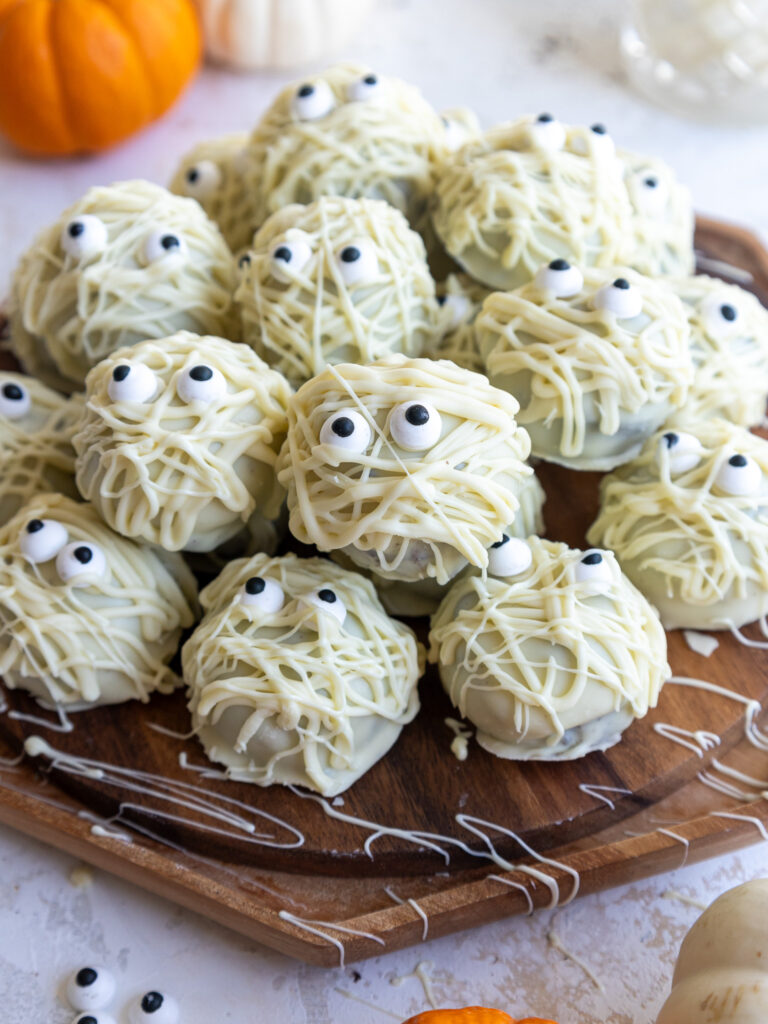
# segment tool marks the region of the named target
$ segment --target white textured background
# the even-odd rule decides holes
[[[486,1002],[518,1015],[548,1015],[564,1024],[650,1024],[665,995],[677,946],[699,911],[662,893],[673,888],[706,903],[731,885],[768,871],[765,847],[579,901],[558,912],[554,928],[569,949],[588,963],[606,989],[601,995],[580,968],[547,945],[551,911],[530,919],[516,919],[330,973],[297,964],[97,871],[90,886],[76,889],[68,879],[74,863],[68,858],[0,828],[0,1023],[5,1024],[67,1024],[70,1018],[56,991],[68,970],[96,960],[108,964],[118,975],[117,1019],[131,995],[155,987],[174,992],[181,1001],[185,1024],[231,1021],[237,1024],[368,1024],[405,1017],[427,1007],[424,988],[411,972],[425,960],[438,1003]],[[615,36],[626,5],[614,0],[383,0],[364,37],[347,55],[417,82],[437,107],[472,104],[486,124],[527,111],[550,110],[565,121],[604,121],[621,145],[664,155],[692,187],[699,210],[748,224],[768,236],[766,128],[736,129],[687,123],[644,104],[623,82]],[[136,176],[167,182],[179,153],[202,137],[249,127],[287,76],[242,77],[210,69],[199,78],[170,116],[135,140],[99,158],[65,163],[29,163],[0,147],[0,295],[16,258],[36,232],[90,185]],[[342,991],[373,1004],[353,1002]]]

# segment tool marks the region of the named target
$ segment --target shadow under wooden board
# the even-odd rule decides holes
[[[618,746],[575,762],[518,764],[495,759],[471,742],[468,760],[460,763],[449,750],[453,735],[444,722],[452,713],[434,674],[421,681],[423,710],[389,754],[337,802],[280,787],[263,789],[202,774],[194,769],[208,766],[195,739],[180,737],[189,727],[183,694],[72,715],[70,732],[21,693],[8,693],[0,727],[0,801],[0,820],[302,960],[326,965],[369,956],[572,896],[577,881],[581,892],[602,889],[764,838],[762,803],[739,807],[733,797],[703,785],[696,777],[714,756],[757,778],[768,773],[768,742],[762,751],[745,741],[745,699],[761,705],[768,694],[768,654],[721,633],[719,650],[708,660],[690,650],[679,633],[671,633],[669,661],[676,675],[702,678],[740,695],[743,700],[684,685],[666,685],[656,710],[631,726]],[[548,495],[545,513],[549,536],[580,546],[596,511],[598,476],[543,465],[537,468]],[[749,286],[768,305],[768,256],[751,233],[700,218],[696,235],[703,270],[712,273],[729,265],[751,274]],[[653,727],[660,724],[712,735],[713,751],[674,742]],[[10,764],[33,733],[44,740],[43,756]],[[537,863],[522,843],[550,862]]]

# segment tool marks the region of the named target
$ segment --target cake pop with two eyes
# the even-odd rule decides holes
[[[286,407],[292,391],[282,375],[268,367],[249,347],[222,339],[180,332],[167,338],[146,341],[114,353],[88,373],[86,403],[73,440],[77,454],[76,475],[79,489],[116,532],[174,551],[209,552],[233,537],[245,527],[268,540],[275,532],[285,495],[275,476],[276,458],[287,429]]]
[[[768,614],[768,442],[742,428],[717,417],[685,424],[685,429],[669,426],[649,440],[638,458],[610,474],[602,481],[600,511],[587,536],[590,542],[613,548],[625,573],[658,609],[666,628],[736,629]]]
[[[529,453],[529,438],[514,418],[519,405],[511,395],[490,386],[487,379],[448,362],[393,356],[367,366],[345,364],[327,369],[301,387],[289,404],[289,430],[278,461],[278,478],[288,491],[289,527],[296,538],[328,552],[343,551],[356,565],[390,579],[410,581],[432,578],[443,585],[469,563],[483,569],[487,563],[487,548],[516,517],[520,503],[518,495],[522,483],[533,471],[524,463]]]
[[[690,325],[690,345],[694,366],[694,378],[686,404],[675,416],[675,423],[717,416],[746,427],[760,424],[764,418],[768,396],[768,312],[754,295],[739,287],[705,275],[672,278],[670,285],[683,301]]]
[[[669,675],[665,632],[653,607],[622,573],[612,552],[594,549],[582,551],[531,536],[525,541],[512,538],[492,549],[487,575],[466,575],[452,585],[431,622],[429,660],[437,665],[444,689],[457,710],[475,726],[478,744],[499,757],[517,760],[571,760],[614,745],[631,722],[644,716],[656,703],[662,685]]]
[[[623,177],[623,165],[616,155],[614,144],[601,123],[591,127],[565,126],[546,113],[535,117],[527,116],[491,129],[444,160],[440,168],[432,208],[433,225],[449,254],[474,278],[491,288],[512,289],[529,281],[541,265],[562,256],[583,266],[608,266],[625,261],[631,228],[632,210]]]
[[[678,181],[671,167],[660,159],[619,150],[618,154],[624,166],[625,181],[632,208],[630,231],[631,239],[626,257],[628,264],[641,273],[651,276],[692,274],[695,266],[693,237],[695,219],[690,191]]]
[[[33,378],[19,373],[0,371],[0,526],[8,521],[31,496],[49,491],[79,498],[74,476],[75,453],[72,444],[73,431],[82,408],[82,398],[78,395],[66,398]]]
[[[93,508],[60,495],[44,494],[32,498],[0,531],[0,673],[9,689],[21,689],[46,702],[76,710],[137,699],[145,702],[154,691],[168,693],[178,685],[178,679],[168,665],[177,651],[182,632],[194,623],[197,605],[195,581],[181,557],[139,545],[112,532]]]
[[[237,253],[249,245],[258,223],[252,176],[248,171],[250,157],[247,149],[248,133],[236,133],[200,142],[183,156],[172,177],[169,188],[175,194],[196,199],[209,218],[216,223],[232,252]]]
[[[530,283],[511,292],[490,294],[475,324],[479,348],[485,359],[490,382],[513,393],[521,404],[518,420],[530,433],[533,455],[576,469],[606,470],[634,458],[645,440],[685,402],[693,375],[688,322],[681,301],[664,281],[650,279],[624,268],[592,268],[583,271],[559,257],[541,268]]]
[[[235,296],[242,314],[242,336],[265,360],[295,383],[302,383],[331,364],[350,361],[368,363],[397,351],[413,356],[438,338],[443,323],[422,240],[398,210],[378,200],[324,197],[306,206],[293,205],[272,216],[256,235],[252,250],[241,259],[241,282]]]
[[[348,788],[388,751],[418,711],[417,683],[424,665],[424,653],[410,629],[386,615],[369,580],[324,559],[286,555],[276,559],[263,554],[232,562],[200,595],[206,615],[182,649],[182,660],[194,730],[211,760],[225,765],[228,777],[265,786],[277,783],[302,785],[329,797]]]
[[[180,330],[231,336],[235,326],[232,299],[236,283],[236,265],[218,229],[195,201],[177,196],[152,183],[136,180],[91,189],[53,224],[44,230],[22,257],[13,275],[10,310],[11,345],[27,371],[63,391],[79,390],[89,369],[116,349],[151,337],[161,338]]]

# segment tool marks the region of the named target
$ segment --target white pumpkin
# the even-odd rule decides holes
[[[768,1020],[768,879],[757,879],[727,891],[706,910],[689,931],[682,943],[674,973],[672,991],[657,1019],[657,1024],[765,1024]]]
[[[336,54],[354,35],[362,25],[376,0],[196,0],[205,38],[207,52],[213,59],[244,70],[272,68],[295,68]]]

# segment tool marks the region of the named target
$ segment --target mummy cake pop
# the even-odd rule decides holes
[[[676,422],[718,416],[745,427],[760,424],[765,414],[768,391],[768,313],[755,296],[739,287],[705,275],[672,279],[671,286],[683,301],[691,328],[690,344],[695,370],[693,382],[685,407],[677,414]]]
[[[291,391],[283,376],[267,367],[249,347],[221,339],[180,332],[170,337],[146,342],[115,352],[88,373],[86,405],[72,442],[77,453],[76,472],[79,489],[118,533],[161,546],[167,550],[210,551],[237,534],[247,523],[253,530],[265,528],[279,516],[285,494],[275,478],[275,460],[287,428],[286,407]]]
[[[631,228],[632,242],[626,261],[635,269],[650,276],[692,274],[695,263],[693,242],[694,218],[692,200],[689,190],[678,182],[672,169],[662,160],[623,151],[618,151],[625,168],[625,179],[632,208]]]
[[[209,218],[217,224],[230,249],[236,253],[248,245],[257,226],[256,203],[253,187],[253,176],[248,173],[249,157],[247,150],[248,133],[238,133],[203,141],[182,157],[169,186],[170,191],[178,195],[190,197],[198,201]]]
[[[272,559],[264,554],[230,563],[220,576],[201,593],[205,616],[181,651],[194,728],[210,759],[224,764],[230,777],[264,786],[276,783],[304,785],[325,795],[335,795],[350,786],[391,748],[403,728],[418,712],[417,683],[423,667],[423,651],[410,630],[386,615],[370,582],[326,560],[317,558],[303,559],[291,554]]]
[[[596,550],[580,551],[534,537],[524,541],[508,537],[492,547],[487,576],[463,576],[450,589],[433,618],[430,635],[430,660],[437,664],[443,686],[456,708],[476,726],[478,744],[499,757],[518,760],[570,760],[614,745],[631,722],[655,706],[661,686],[668,676],[665,633],[653,608],[621,572],[612,552]]]
[[[75,453],[72,447],[72,433],[82,407],[82,398],[77,396],[67,399],[31,377],[6,371],[0,371],[0,525],[6,523],[33,494],[50,491],[61,493],[73,498],[79,497],[74,478]]]
[[[382,76],[361,65],[343,64],[290,86],[280,93],[251,136],[249,148],[255,191],[259,199],[257,224],[291,203],[309,203],[323,195],[372,198],[384,200],[403,212],[414,227],[422,220],[434,185],[435,167],[458,137],[414,87],[396,79]]]
[[[684,403],[694,371],[688,345],[689,329],[683,304],[665,283],[646,278],[630,270],[593,268],[584,272],[560,257],[541,268],[532,282],[514,291],[489,295],[476,322],[477,337],[491,383],[512,392],[522,405],[518,418],[530,433],[533,455],[577,469],[609,469],[635,456],[646,438]]]
[[[33,497],[0,531],[0,673],[9,689],[23,689],[44,700],[73,710],[136,699],[146,701],[153,691],[170,692],[179,682],[167,664],[177,651],[182,630],[193,625],[196,605],[196,586],[181,557],[142,547],[113,533],[91,507],[59,495],[46,494]]]
[[[623,177],[623,166],[603,125],[588,127],[565,127],[546,113],[536,117],[529,116],[490,129],[476,141],[464,145],[441,165],[432,212],[434,225],[449,254],[477,280],[492,288],[511,289],[528,282],[542,264],[564,256],[583,266],[609,266],[625,259],[632,212]]]
[[[443,585],[468,563],[483,568],[487,563],[487,548],[517,516],[520,485],[532,472],[524,462],[529,452],[529,436],[516,424],[517,401],[509,394],[489,386],[487,379],[445,361],[415,360],[394,356],[367,366],[347,364],[331,367],[301,387],[289,405],[289,431],[278,461],[278,479],[288,490],[289,528],[300,541],[316,544],[321,551],[344,551],[356,565],[388,578],[411,581],[430,577]]]
[[[63,212],[58,221],[43,231],[21,259],[13,276],[10,311],[11,345],[27,370],[53,386],[68,391],[81,388],[88,370],[115,349],[151,337],[160,338],[179,330],[230,335],[235,324],[230,310],[237,276],[234,261],[216,225],[208,219],[195,201],[175,196],[159,186],[139,180],[90,189],[83,198]]]
[[[325,197],[307,206],[293,205],[272,216],[255,236],[253,249],[241,259],[242,279],[236,295],[243,317],[243,338],[271,365],[283,372],[292,382],[301,383],[334,362],[370,362],[396,351],[416,356],[440,335],[441,317],[421,237],[410,229],[401,212],[378,200]]]
[[[740,427],[715,418],[686,424],[686,431],[669,426],[649,440],[637,459],[615,471],[602,481],[600,514],[588,533],[589,542],[613,548],[625,573],[658,609],[666,628],[718,629],[739,627],[768,614],[768,443]]]

